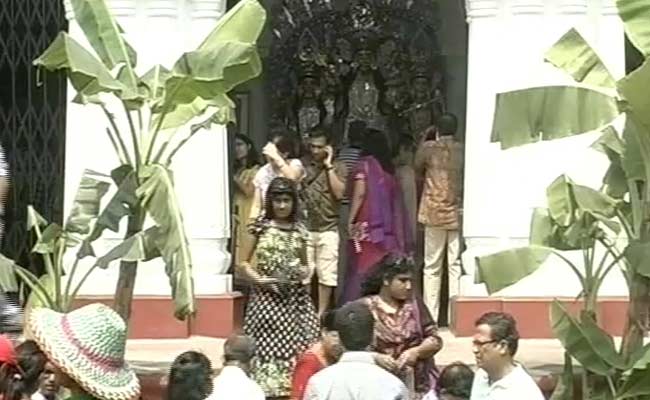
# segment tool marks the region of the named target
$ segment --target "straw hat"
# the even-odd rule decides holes
[[[130,400],[137,399],[140,393],[140,385],[135,373],[129,367],[124,358],[126,339],[126,325],[119,315],[103,304],[91,304],[65,314],[45,308],[38,308],[31,312],[27,327],[31,336],[52,362],[90,394],[102,400]]]

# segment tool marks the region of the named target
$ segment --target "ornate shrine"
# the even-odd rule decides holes
[[[415,135],[435,123],[436,117],[445,110],[444,74],[436,35],[438,16],[437,2],[430,0],[284,0],[271,7],[270,31],[273,37],[266,63],[267,72],[271,88],[272,126],[288,127],[303,137],[315,126],[322,125],[331,129],[338,143],[345,140],[349,123],[354,120],[363,120],[371,126],[386,131],[394,145],[402,135]]]

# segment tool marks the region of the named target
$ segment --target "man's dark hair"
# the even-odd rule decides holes
[[[313,129],[312,129],[309,134],[310,139],[323,138],[325,139],[326,143],[327,144],[331,144],[331,136],[329,131],[323,127],[317,127]]]
[[[212,391],[212,368],[210,360],[203,354],[195,351],[187,351],[178,356],[171,365],[168,381],[166,400],[202,400],[208,397]]]
[[[224,344],[224,358],[225,362],[236,361],[247,365],[254,356],[256,351],[256,347],[253,339],[247,336],[235,334],[229,337]]]
[[[361,120],[354,120],[349,123],[348,129],[348,140],[350,145],[356,147],[361,147],[363,144],[364,133],[365,133],[367,126],[366,122]]]
[[[374,332],[374,317],[366,304],[361,301],[357,301],[346,304],[336,312],[335,325],[344,348],[348,351],[365,351],[372,343]]]
[[[491,339],[497,342],[506,342],[510,355],[514,356],[516,354],[518,347],[519,334],[517,330],[515,319],[510,314],[499,312],[489,312],[484,314],[475,322],[475,326],[486,325],[490,327]]]
[[[437,391],[439,395],[445,394],[453,396],[456,398],[470,400],[471,392],[474,376],[473,370],[465,364],[461,362],[454,362],[443,369],[438,379],[437,386]]]
[[[450,136],[455,134],[457,129],[458,124],[457,119],[454,114],[446,113],[439,117],[437,125],[438,125],[440,135],[445,136]]]
[[[295,142],[293,138],[290,134],[277,134],[272,137],[272,142],[274,142],[279,152],[284,155],[286,154],[287,159],[295,158]]]
[[[329,310],[331,311],[326,311],[321,315],[320,320],[320,325],[323,330],[328,331],[336,331],[336,322],[335,324],[336,311],[334,310]]]

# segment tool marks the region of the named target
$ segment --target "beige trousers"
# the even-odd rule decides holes
[[[459,282],[461,274],[461,267],[459,257],[460,245],[459,230],[447,230],[429,226],[425,226],[425,244],[423,278],[423,300],[435,321],[438,319],[439,312],[441,285],[445,249],[447,253],[449,281],[449,297],[451,298],[459,294]]]

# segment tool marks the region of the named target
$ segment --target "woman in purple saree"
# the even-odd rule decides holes
[[[365,132],[363,156],[348,176],[348,193],[351,203],[348,225],[349,238],[348,245],[348,266],[346,270],[343,289],[341,293],[340,304],[361,298],[361,284],[372,271],[373,267],[389,254],[400,256],[411,256],[413,249],[413,241],[410,232],[399,185],[394,175],[390,149],[385,135],[380,131],[369,129]]]

